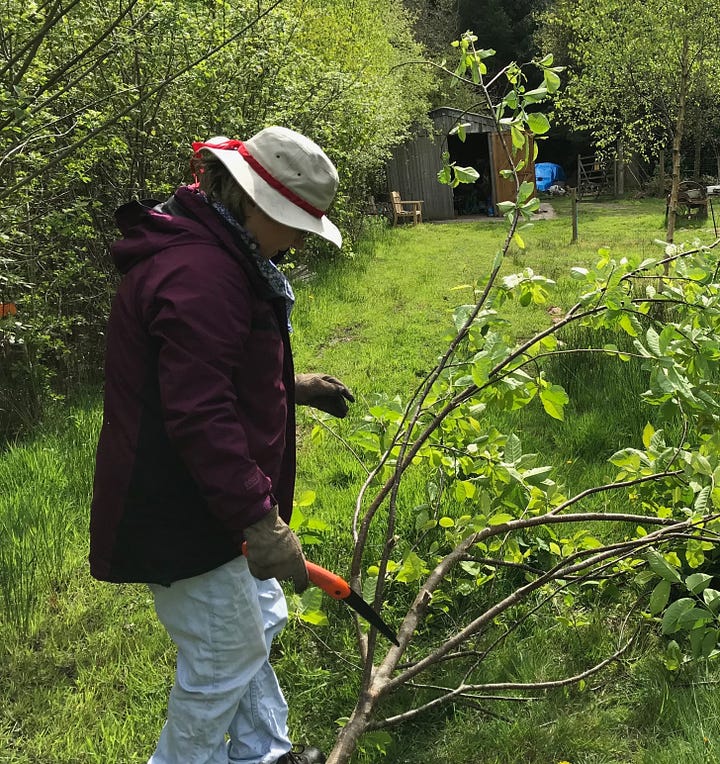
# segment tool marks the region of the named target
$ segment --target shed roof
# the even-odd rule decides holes
[[[466,133],[484,133],[493,132],[497,129],[494,120],[490,115],[464,111],[460,109],[449,107],[439,107],[429,112],[429,115],[435,125],[446,134],[456,125],[462,123],[467,124]]]

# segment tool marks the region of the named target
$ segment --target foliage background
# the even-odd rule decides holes
[[[44,4],[11,0],[4,4],[0,40],[0,205],[0,302],[17,304],[17,315],[0,323],[0,436],[35,419],[49,393],[63,393],[84,382],[98,381],[103,345],[102,329],[115,280],[106,251],[115,234],[113,209],[132,198],[163,198],[187,180],[191,141],[221,134],[246,138],[268,124],[283,124],[306,134],[321,144],[339,168],[342,185],[332,213],[346,235],[345,255],[351,257],[366,199],[392,146],[403,139],[412,124],[425,118],[433,76],[427,68],[397,66],[422,55],[401,0],[334,0],[211,1],[125,0],[111,6],[82,0],[58,0]],[[309,257],[328,252],[312,248]]]

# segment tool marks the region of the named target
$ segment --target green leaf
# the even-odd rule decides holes
[[[397,581],[408,583],[416,581],[423,577],[429,571],[424,561],[414,552],[410,552],[403,561],[403,563],[396,577]]]
[[[561,386],[552,384],[540,390],[540,397],[544,410],[552,417],[559,420],[564,420],[564,407],[569,401],[569,396]]]
[[[383,758],[393,741],[392,736],[387,732],[382,730],[368,732],[363,734],[358,743],[358,748],[365,756],[372,755],[376,750]],[[373,758],[378,758],[376,753]]]
[[[375,576],[369,575],[363,579],[362,590],[363,599],[367,602],[373,602],[375,595],[378,581],[377,574]]]
[[[512,124],[511,129],[511,134],[513,147],[516,149],[520,149],[524,147],[526,140],[525,136],[519,128]]]
[[[701,573],[697,573],[689,575],[685,580],[685,584],[689,590],[694,594],[700,594],[708,587],[712,579],[712,576]]]
[[[522,473],[523,480],[528,484],[537,486],[543,483],[551,474],[554,468],[550,466],[542,466],[544,467],[539,467],[528,470]]]
[[[702,488],[698,494],[695,501],[694,506],[695,511],[703,514],[707,512],[708,504],[712,488],[713,487],[709,485]]]
[[[455,178],[461,183],[474,183],[479,177],[478,171],[472,167],[461,167],[457,166],[454,168],[455,172]]]
[[[316,626],[327,626],[329,622],[326,615],[322,609],[322,592],[319,588],[313,587],[309,587],[302,595],[299,599],[297,614],[300,620]]]
[[[465,141],[466,137],[466,129],[472,125],[467,122],[463,122],[465,123],[460,123],[454,127],[449,131],[449,135],[453,135],[457,134],[458,138],[463,142]]]
[[[707,607],[716,615],[720,612],[720,591],[710,588],[705,588],[703,591],[703,599]]]
[[[548,69],[544,70],[544,81],[549,93],[553,93],[557,91],[561,84],[560,77],[554,72]]]
[[[532,195],[535,189],[535,184],[529,181],[523,181],[520,186],[518,191],[517,198],[518,204],[522,204],[526,202]]]
[[[637,472],[643,462],[643,454],[636,449],[628,448],[619,451],[612,455],[609,460],[614,465],[625,469],[632,472]]]
[[[690,598],[682,598],[672,603],[666,610],[662,620],[662,633],[666,635],[675,633],[681,629],[680,620],[686,613],[690,613],[694,608],[694,600]]]
[[[298,613],[299,619],[312,625],[317,626],[328,626],[329,622],[326,614],[320,610],[306,610]]]
[[[653,436],[655,432],[655,428],[649,423],[647,423],[643,431],[642,436],[642,441],[645,448],[650,448]]]
[[[542,102],[544,100],[548,97],[549,92],[547,86],[540,86],[542,87],[527,91],[523,94],[523,98],[526,105]]]
[[[488,524],[492,526],[499,525],[509,522],[515,519],[513,515],[506,513],[498,513],[489,518]]]
[[[668,643],[665,651],[664,662],[667,669],[671,671],[674,671],[679,669],[682,663],[682,652],[677,641],[673,640]]]
[[[679,572],[667,562],[663,556],[655,550],[651,549],[646,554],[646,558],[651,569],[663,579],[672,583],[680,583],[682,579]]]
[[[527,120],[528,126],[534,135],[541,135],[547,133],[550,128],[550,123],[547,117],[542,112],[535,112],[528,115]]]
[[[625,312],[623,312],[619,320],[619,324],[624,331],[630,336],[637,337],[639,333],[637,318]]]
[[[656,615],[664,609],[668,603],[671,590],[671,585],[669,581],[665,580],[661,580],[654,588],[649,601],[649,611],[652,615]]]
[[[681,612],[678,623],[680,629],[689,631],[694,629],[703,624],[713,621],[714,617],[707,609],[696,607]]]
[[[660,347],[660,338],[657,332],[651,327],[646,331],[646,338],[648,347],[654,355],[659,356],[663,355],[663,352]]]
[[[718,630],[714,629],[706,629],[705,632],[701,648],[701,657],[706,659],[710,657],[717,646],[718,640]]]
[[[464,480],[455,482],[455,496],[458,501],[463,501],[466,499],[471,499],[476,495],[477,487],[475,483],[469,480]],[[449,520],[450,518],[443,518]]]
[[[526,219],[530,219],[530,213],[536,212],[540,207],[540,199],[536,197],[532,198],[521,206],[521,210],[522,210]]]
[[[452,185],[453,178],[452,174],[452,170],[450,166],[446,164],[442,168],[437,174],[438,181],[442,184],[448,185]]]
[[[505,459],[509,462],[513,464],[517,463],[522,456],[522,447],[520,439],[514,432],[508,437],[505,449]]]
[[[290,527],[292,530],[297,532],[303,526],[307,519],[303,512],[295,504],[293,511],[290,522]]]
[[[691,631],[689,637],[692,657],[697,660],[702,656],[702,647],[706,634],[706,629],[702,626]]]
[[[311,506],[315,502],[316,498],[316,492],[312,490],[305,490],[295,499],[294,504],[295,507],[306,507]]]

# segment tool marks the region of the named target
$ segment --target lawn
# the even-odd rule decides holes
[[[0,453],[0,764],[140,764],[147,759],[161,726],[175,659],[172,648],[154,617],[150,596],[142,586],[115,587],[92,581],[86,569],[87,523],[94,444],[100,417],[97,393],[60,409],[33,437]],[[316,496],[302,511],[319,523],[322,546],[307,547],[309,557],[346,572],[350,516],[367,467],[343,445],[379,394],[407,399],[447,344],[453,307],[471,299],[473,286],[488,272],[506,233],[502,221],[421,225],[390,230],[373,226],[352,260],[325,266],[296,283],[297,304],[293,317],[296,370],[321,371],[343,378],[358,399],[346,421],[322,423],[308,410],[300,410],[298,497]],[[635,653],[584,687],[553,691],[532,702],[495,704],[488,700],[444,710],[365,742],[362,762],[497,764],[697,763],[720,761],[720,700],[713,686],[720,676],[713,662],[668,672],[653,650],[655,639],[650,633]],[[601,247],[615,254],[655,254],[663,234],[664,202],[646,199],[580,204],[579,241],[572,245],[569,201],[552,201],[557,216],[521,231],[525,249],[514,247],[504,266],[507,273],[528,268],[557,282],[548,303],[523,309],[512,303],[504,307],[518,337],[530,335],[572,304],[575,296],[570,266],[593,264]],[[276,647],[275,663],[290,703],[294,738],[330,747],[339,719],[350,711],[357,678],[348,617],[333,603],[324,603],[331,625],[314,627],[295,617]],[[622,418],[626,438],[643,426],[642,412],[618,412],[628,380],[618,379],[603,391],[577,369],[571,385],[579,406],[572,427],[532,412],[517,427],[554,462],[565,464],[578,486],[604,469],[619,436],[614,422]],[[488,669],[498,676],[531,677],[582,656],[612,638],[600,610],[591,614],[583,639],[543,623],[521,635]],[[715,233],[707,224],[679,229],[675,239],[711,243]]]

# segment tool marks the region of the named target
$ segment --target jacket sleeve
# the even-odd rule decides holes
[[[248,367],[257,360],[247,352],[253,328],[253,296],[242,268],[223,249],[180,247],[165,252],[157,258],[143,291],[143,308],[150,335],[157,344],[157,370],[162,411],[168,436],[207,501],[209,509],[239,542],[243,529],[269,512],[275,502],[270,477],[259,467],[253,451],[257,438],[251,444],[242,407],[266,407],[268,400],[239,400],[235,381],[245,375],[266,374],[281,408],[286,405],[282,377],[282,344],[277,336],[279,360],[268,354],[262,369]],[[268,415],[277,418],[278,410]]]

